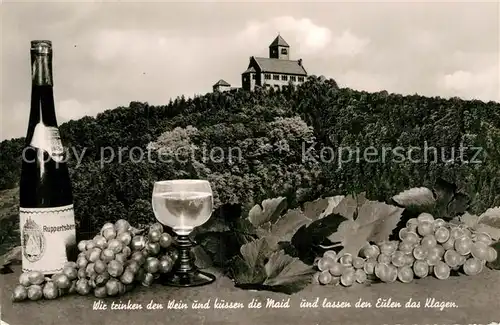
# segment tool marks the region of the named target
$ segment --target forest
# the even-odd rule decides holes
[[[162,106],[152,106],[147,103],[131,102],[128,106],[107,110],[94,117],[88,116],[59,125],[65,148],[70,148],[68,161],[73,187],[76,218],[80,232],[93,232],[106,222],[125,218],[136,224],[148,224],[155,221],[150,202],[153,184],[155,180],[182,178],[202,178],[210,180],[213,188],[216,214],[246,214],[256,204],[267,198],[285,197],[289,207],[297,207],[316,198],[342,194],[366,192],[366,198],[385,202],[393,195],[409,188],[433,185],[439,177],[457,186],[457,191],[469,197],[469,211],[478,214],[491,207],[500,206],[500,103],[413,95],[390,94],[386,91],[372,93],[339,87],[333,79],[325,80],[312,75],[304,84],[295,89],[248,92],[242,90],[220,93],[210,93],[192,98],[179,97]],[[24,138],[0,142],[0,190],[10,189],[18,186]],[[327,156],[339,148],[355,148],[361,152],[386,148],[421,148],[425,146],[437,148],[430,160],[427,151],[414,150],[411,161],[392,150],[385,153],[384,159],[368,159],[363,155],[357,160],[341,155],[334,160]],[[176,159],[160,160],[161,148],[175,151]],[[102,153],[117,152],[119,148],[128,149],[120,160]],[[238,148],[238,159],[228,159],[227,148]],[[150,160],[140,156],[147,151]],[[207,159],[207,152],[216,154]],[[78,159],[71,153],[78,153]]]

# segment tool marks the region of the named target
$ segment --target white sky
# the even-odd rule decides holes
[[[154,105],[162,105],[179,95],[191,96],[211,91],[211,85],[221,78],[236,86],[241,86],[241,73],[246,69],[250,55],[267,56],[269,44],[279,32],[290,45],[292,59],[302,58],[307,72],[334,78],[341,87],[372,91],[386,90],[390,92],[436,96],[500,101],[499,3],[495,2],[483,3],[422,2],[306,3],[269,2],[263,3],[221,2],[209,1],[194,3],[157,2],[141,3],[126,2],[114,3],[36,3],[32,1],[23,3],[4,2],[1,7],[2,37],[1,67],[2,74],[1,101],[2,125],[1,140],[25,135],[29,110],[30,86],[29,42],[33,39],[48,39],[53,40],[55,92],[59,123],[120,106],[128,106],[129,101],[146,101]]]

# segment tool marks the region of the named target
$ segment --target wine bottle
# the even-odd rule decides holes
[[[52,41],[41,40],[31,41],[31,67],[32,81],[31,104],[26,140],[22,156],[22,167],[20,183],[20,228],[22,252],[22,272],[39,271],[45,274],[53,274],[61,271],[71,255],[75,251],[76,241],[76,234],[72,190],[64,149],[60,138],[55,109],[53,90],[52,55]]]

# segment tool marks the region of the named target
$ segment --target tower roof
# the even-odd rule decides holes
[[[230,84],[224,80],[222,79],[221,79],[216,83],[215,82],[214,86],[230,86]]]
[[[288,43],[280,36],[282,35],[278,35],[270,45],[269,47],[281,46],[285,47],[289,47]]]

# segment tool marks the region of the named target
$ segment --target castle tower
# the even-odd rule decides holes
[[[284,39],[278,34],[278,35],[270,45],[269,48],[269,58],[288,60],[289,60],[289,47],[290,47]]]

